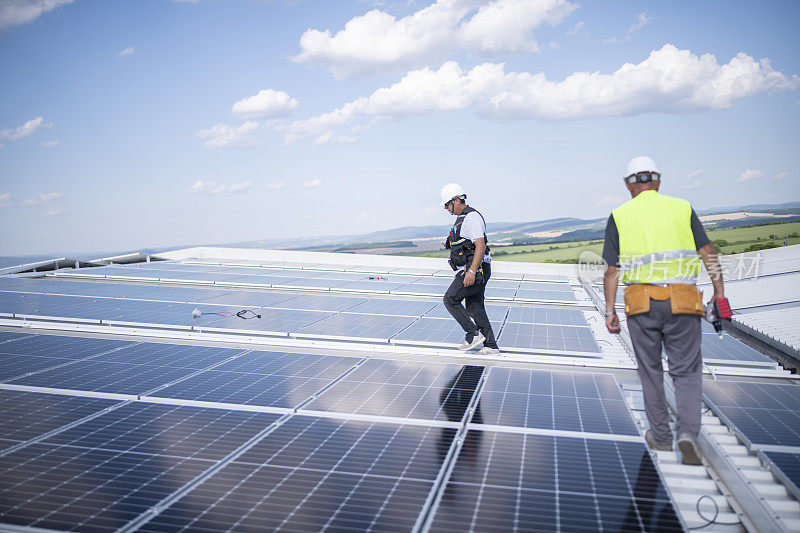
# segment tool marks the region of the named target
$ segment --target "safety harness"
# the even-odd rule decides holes
[[[475,246],[474,242],[461,236],[461,227],[467,215],[472,212],[476,212],[483,220],[485,229],[486,224],[484,219],[480,212],[471,207],[467,206],[463,210],[460,215],[458,215],[445,243],[445,248],[450,249],[450,257],[448,261],[451,267],[454,271],[472,263],[475,253]],[[483,236],[486,244],[486,253],[490,250],[485,232]]]

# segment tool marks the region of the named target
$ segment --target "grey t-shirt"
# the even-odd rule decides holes
[[[612,266],[619,267],[619,255],[620,249],[618,229],[612,214],[609,217],[606,225],[604,246],[602,255],[607,265]],[[698,250],[707,244],[711,242],[694,210],[692,208],[690,221],[691,229],[695,242],[696,250]]]

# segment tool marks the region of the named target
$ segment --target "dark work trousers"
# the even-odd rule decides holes
[[[484,347],[497,348],[495,337],[484,306],[484,295],[486,286],[491,274],[491,269],[489,263],[482,263],[485,281],[480,284],[476,283],[468,287],[464,287],[463,283],[465,270],[457,272],[453,281],[443,297],[444,305],[466,333],[466,339],[470,341],[478,330],[485,336]],[[461,303],[466,299],[466,307]]]
[[[647,418],[656,441],[663,444],[672,442],[663,382],[662,347],[668,358],[669,372],[673,382],[677,407],[676,434],[686,433],[696,439],[701,425],[702,372],[700,315],[672,314],[669,300],[661,301],[651,300],[650,312],[628,317],[628,326],[638,365],[638,372],[642,385]]]

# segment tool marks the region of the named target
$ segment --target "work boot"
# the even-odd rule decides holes
[[[699,452],[693,438],[688,433],[681,433],[677,441],[678,447],[682,455],[682,463],[688,465],[702,465],[702,463]]]
[[[665,444],[661,444],[657,442],[653,434],[650,430],[647,430],[645,434],[645,439],[649,447],[652,449],[660,451],[672,451],[673,447],[671,443]]]
[[[479,331],[470,339],[468,336],[465,342],[458,346],[458,349],[462,351],[470,350],[474,348],[480,344],[485,340],[485,336]]]
[[[476,352],[479,355],[489,355],[498,356],[502,354],[498,348],[484,347]]]

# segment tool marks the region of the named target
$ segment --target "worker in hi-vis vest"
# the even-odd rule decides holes
[[[721,329],[720,318],[730,319],[730,309],[725,298],[721,269],[715,250],[695,212],[687,201],[659,194],[660,172],[652,158],[641,155],[630,160],[624,179],[632,199],[613,210],[607,222],[603,254],[606,265],[604,280],[606,326],[610,333],[620,333],[620,323],[614,307],[620,271],[625,289],[625,310],[642,386],[646,413],[650,428],[644,436],[648,445],[655,450],[673,450],[673,442],[663,383],[662,350],[666,353],[675,391],[677,414],[676,428],[677,442],[684,464],[702,464],[697,444],[701,421],[702,379],[701,339],[701,316]],[[705,309],[696,282],[701,270],[701,258],[713,283],[714,297]]]

